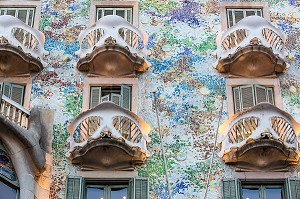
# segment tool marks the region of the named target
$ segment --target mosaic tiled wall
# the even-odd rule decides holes
[[[165,183],[165,172],[163,166],[163,161],[160,155],[160,146],[156,117],[153,104],[153,91],[159,95],[158,106],[166,150],[167,162],[173,197],[177,199],[182,198],[203,198],[212,147],[218,119],[218,115],[225,92],[225,79],[214,69],[216,44],[215,40],[217,35],[221,30],[219,7],[217,0],[140,0],[139,11],[140,28],[149,35],[149,41],[147,46],[148,58],[152,65],[146,73],[139,76],[139,108],[138,115],[151,125],[152,129],[151,137],[152,143],[148,146],[152,154],[145,166],[139,169],[139,176],[146,176],[150,178],[151,198],[167,198],[167,187]],[[64,198],[65,176],[76,173],[76,169],[70,165],[65,155],[68,147],[66,140],[68,136],[67,126],[78,114],[81,110],[82,101],[83,75],[76,70],[76,63],[78,59],[74,54],[79,48],[77,38],[80,31],[86,28],[89,23],[90,0],[43,0],[42,7],[42,17],[40,23],[40,29],[46,36],[45,49],[51,52],[47,59],[48,67],[34,78],[31,99],[32,106],[36,105],[56,109],[53,145],[53,182],[51,188],[51,199]],[[300,7],[293,0],[285,1],[273,1],[269,1],[272,23],[289,35],[287,48],[289,69],[286,74],[280,76],[284,109],[291,114],[300,122],[300,47],[299,43],[300,29]],[[217,157],[213,162],[212,177],[210,184],[209,198],[220,198],[220,186],[223,176],[230,177],[231,169],[226,167]],[[227,119],[226,100],[224,106],[222,122]]]

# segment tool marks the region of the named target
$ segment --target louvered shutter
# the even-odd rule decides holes
[[[3,95],[4,95],[9,98],[10,98],[11,88],[11,84],[9,83],[4,82],[3,85]]]
[[[237,179],[224,179],[223,182],[222,190],[223,192],[223,199],[241,199],[241,185],[239,180]]]
[[[241,110],[241,106],[240,95],[240,91],[239,87],[235,87],[234,89],[233,87],[233,93],[234,107],[235,113],[240,112]]]
[[[115,104],[119,106],[121,106],[121,95],[113,93],[111,95],[111,101]]]
[[[25,86],[15,84],[11,84],[11,92],[10,99],[11,99],[21,105],[23,105],[23,101],[24,97]]]
[[[67,177],[66,188],[66,199],[83,199],[84,197],[84,178],[80,177]]]
[[[274,105],[275,103],[274,104],[274,99],[273,88],[267,88],[267,98],[268,102]]]
[[[286,178],[285,184],[287,199],[300,199],[300,178],[288,178],[287,180]]]
[[[101,104],[103,102],[110,101],[110,95],[106,95],[102,97],[101,98]]]
[[[241,109],[244,110],[245,110],[249,108],[254,106],[255,102],[254,101],[254,96],[253,87],[252,85],[249,85],[245,86],[240,86],[241,106],[242,104]]]
[[[90,104],[90,109],[91,109],[98,105],[99,103],[100,105],[101,100],[100,102],[101,96],[101,87],[91,87],[91,91]]]
[[[267,102],[267,88],[262,86],[256,85],[254,85],[255,91],[256,104],[263,102]]]
[[[122,85],[121,88],[121,106],[126,109],[129,110],[131,110],[131,87],[126,86]]]
[[[129,199],[148,199],[149,197],[149,182],[148,178],[142,178],[136,177],[138,178],[134,178],[129,181]]]

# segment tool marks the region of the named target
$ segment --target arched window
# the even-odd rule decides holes
[[[18,181],[17,176],[13,167],[13,165],[9,156],[6,151],[6,150],[1,141],[0,142],[0,188],[1,198],[10,199],[18,199],[19,191]]]

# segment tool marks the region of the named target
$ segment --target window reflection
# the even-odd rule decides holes
[[[127,199],[127,195],[128,189],[127,187],[122,187],[120,188],[111,188],[111,199]]]
[[[243,199],[260,199],[259,196],[259,187],[256,187],[252,188],[244,188],[242,189],[243,193]]]
[[[104,188],[94,187],[88,187],[87,190],[87,199],[104,199]]]
[[[266,195],[266,199],[283,199],[283,192],[282,188],[267,188],[265,189]]]
[[[0,199],[16,199],[17,197],[17,190],[7,185],[0,181]]]

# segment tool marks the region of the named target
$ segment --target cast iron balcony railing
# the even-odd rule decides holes
[[[150,64],[146,61],[146,56],[144,52],[144,46],[147,41],[146,34],[144,34],[121,17],[113,15],[109,15],[100,19],[93,25],[80,33],[79,38],[80,49],[75,53],[80,59],[77,65],[78,70],[106,76],[118,76],[131,75],[137,72],[145,72]],[[109,58],[113,55],[114,59]]]
[[[44,64],[43,57],[49,54],[44,48],[44,41],[45,39],[43,33],[27,25],[20,20],[14,17],[7,15],[2,15],[0,18],[0,46],[1,56],[6,58],[5,63],[1,63],[1,70],[0,75],[8,75],[12,74],[17,75],[28,73],[31,71],[38,72],[42,70]]]
[[[68,130],[70,134],[68,141],[70,145],[70,149],[67,154],[71,159],[73,164],[80,164],[82,168],[95,169],[129,169],[137,165],[143,164],[147,156],[149,156],[146,145],[150,141],[148,134],[150,130],[149,125],[144,122],[133,113],[110,102],[104,102],[92,109],[82,113],[69,125]],[[94,156],[98,156],[98,160],[94,160]],[[93,154],[95,153],[102,153],[100,154]]]
[[[282,31],[276,28],[266,20],[264,18],[257,16],[250,16],[243,19],[235,25],[227,30],[219,34],[217,40],[217,57],[218,61],[216,68],[220,73],[227,72],[234,75],[247,76],[263,76],[283,72],[286,68],[286,64],[284,60],[286,56],[285,48],[286,36]]]
[[[300,125],[287,113],[268,103],[261,103],[245,111],[236,114],[221,126],[219,130],[221,135],[219,141],[221,148],[219,155],[226,163],[232,164],[236,164],[238,167],[251,170],[263,170],[264,168],[277,170],[284,169],[289,165],[297,164],[299,159],[299,150],[298,135],[300,131]]]
[[[6,118],[8,120],[26,129],[28,128],[28,118],[30,115],[30,111],[24,108],[24,107],[10,99],[5,96],[1,94],[0,110],[0,114]]]

